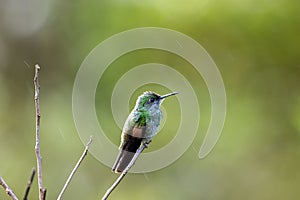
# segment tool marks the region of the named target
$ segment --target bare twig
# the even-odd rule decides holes
[[[76,164],[69,176],[59,195],[57,199],[58,200],[60,200],[62,196],[70,182],[72,178],[76,172],[79,166],[87,154],[88,151],[91,144],[93,140],[92,141],[92,136],[86,145],[84,151],[79,159]]]
[[[8,195],[9,195],[12,200],[18,200],[17,196],[13,193],[15,192],[13,192],[2,178],[1,176],[0,179],[0,184],[4,189]]]
[[[35,168],[32,168],[32,170],[30,178],[27,183],[27,185],[26,190],[24,195],[23,200],[27,200],[29,192],[31,188],[32,183],[36,172]]]
[[[103,195],[102,200],[106,200],[112,192],[118,185],[122,180],[128,172],[130,169],[134,164],[138,157],[145,148],[147,147],[146,144],[144,144],[140,146],[136,152],[134,156],[128,165],[125,169],[120,175],[118,178],[113,184],[106,192],[104,196]]]
[[[38,64],[36,64],[35,67],[35,74],[34,79],[35,93],[34,97],[36,112],[36,139],[35,148],[37,163],[38,182],[39,194],[39,199],[41,200],[45,200],[45,196],[46,188],[43,188],[42,179],[42,159],[40,151],[40,116],[39,97],[40,90],[39,79],[39,72],[40,68]]]

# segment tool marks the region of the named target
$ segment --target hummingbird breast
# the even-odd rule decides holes
[[[124,125],[122,134],[123,136],[128,135],[132,135],[132,136],[141,138],[145,140],[145,142],[150,142],[152,139],[157,133],[159,129],[160,121],[162,116],[161,111],[159,107],[159,105],[154,105],[149,108],[150,109],[140,110],[133,110],[129,116],[128,117]]]
[[[152,106],[149,110],[149,116],[146,121],[146,133],[145,138],[151,141],[152,139],[157,133],[159,129],[161,119],[162,115],[161,111],[159,107],[159,105],[155,106]]]

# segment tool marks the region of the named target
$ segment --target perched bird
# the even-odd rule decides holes
[[[167,97],[178,94],[179,93],[175,92],[161,96],[158,94],[151,91],[147,91],[140,95],[137,100],[134,108],[128,117],[124,125],[122,132],[121,139],[120,150],[112,169],[116,173],[122,173],[129,164],[136,152],[138,148],[142,145],[148,146],[154,136],[157,134],[162,116],[160,106],[164,99]]]

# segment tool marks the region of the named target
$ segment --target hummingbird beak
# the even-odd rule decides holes
[[[178,94],[180,93],[177,92],[172,92],[174,93],[165,94],[167,95],[160,96],[160,100],[164,99],[164,98]]]

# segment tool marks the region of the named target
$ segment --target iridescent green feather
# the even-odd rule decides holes
[[[146,109],[143,109],[139,110],[140,111],[134,113],[134,115],[133,122],[139,126],[146,126],[146,122],[149,117],[149,114],[147,110]]]
[[[149,99],[154,98],[158,98],[159,96],[158,94],[151,92],[147,92],[149,91],[145,92],[144,93],[142,97],[141,95],[137,101],[138,103],[137,110],[134,115],[134,122],[140,126],[145,126],[147,121],[148,118],[149,120],[149,111],[145,108],[145,104],[149,102]]]

